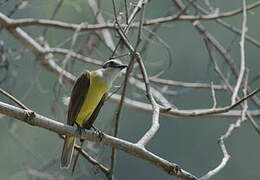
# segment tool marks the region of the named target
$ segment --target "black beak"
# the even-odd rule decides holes
[[[123,69],[128,67],[128,65],[124,64],[120,64],[122,65],[118,65],[118,68]]]
[[[122,70],[123,69],[129,66],[125,64],[122,64],[122,63],[112,60],[108,60],[110,61],[105,62],[102,67],[104,68],[104,69],[109,67],[114,68],[118,68]]]
[[[115,68],[118,68],[123,69],[129,66],[125,64],[116,64],[112,66]]]

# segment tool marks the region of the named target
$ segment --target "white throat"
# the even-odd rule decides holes
[[[109,68],[103,69],[104,68],[96,70],[97,73],[99,77],[103,80],[108,84],[109,84],[111,88],[113,82],[120,73],[121,69],[117,68]]]

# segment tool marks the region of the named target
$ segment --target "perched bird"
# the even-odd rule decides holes
[[[76,81],[73,87],[71,95],[70,100],[67,118],[67,124],[81,128],[90,129],[98,115],[100,110],[103,105],[109,90],[112,85],[112,83],[119,74],[121,70],[128,66],[115,60],[109,60],[103,64],[102,68],[94,71],[87,71],[83,72]],[[73,153],[76,137],[66,136],[62,152],[61,159],[61,168],[68,168],[70,165]]]

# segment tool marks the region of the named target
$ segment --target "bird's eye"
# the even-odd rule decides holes
[[[103,68],[113,67],[117,65],[117,62],[116,62],[112,60],[109,61],[103,64]]]
[[[111,61],[110,64],[111,68],[112,67],[116,65],[116,62],[115,61]]]

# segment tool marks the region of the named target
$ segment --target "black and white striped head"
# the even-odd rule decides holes
[[[105,62],[102,67],[101,69],[97,70],[99,72],[99,76],[104,80],[111,86],[113,82],[116,78],[116,77],[120,75],[121,70],[122,70],[128,66],[126,64],[122,64],[122,63],[116,60],[110,60],[106,62]]]
[[[127,65],[126,64],[122,64],[121,62],[114,60],[108,60],[110,61],[106,61],[103,65],[102,67],[105,69],[109,68],[120,69],[121,70],[127,67]]]

